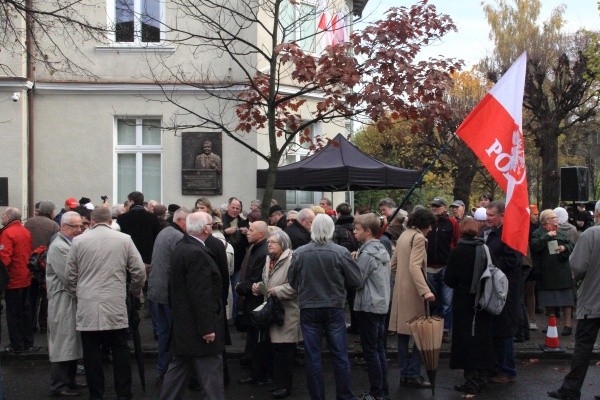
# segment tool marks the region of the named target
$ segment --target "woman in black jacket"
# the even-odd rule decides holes
[[[475,312],[474,307],[477,288],[482,273],[487,263],[482,240],[477,238],[479,227],[478,222],[472,218],[465,218],[460,225],[461,237],[456,247],[451,250],[444,278],[447,286],[453,288],[452,310],[453,324],[450,363],[450,369],[464,369],[465,383],[455,386],[456,390],[466,393],[473,394],[481,392],[486,386],[486,382],[482,377],[482,373],[492,368],[494,359],[492,335],[492,316],[485,311],[479,311]]]

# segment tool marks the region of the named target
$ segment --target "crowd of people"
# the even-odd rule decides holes
[[[482,194],[479,206],[468,211],[464,201],[434,197],[427,206],[415,206],[410,213],[397,208],[392,198],[381,199],[377,210],[340,203],[335,207],[326,197],[313,207],[287,211],[273,201],[264,219],[260,200],[251,201],[249,213],[244,213],[241,200],[232,196],[225,205],[214,207],[208,198],[198,198],[191,209],[146,200],[141,192],[131,192],[123,205],[94,207],[88,198],[68,198],[58,213],[50,200],[36,204],[36,215],[23,222],[19,210],[10,206],[3,211],[0,235],[0,272],[8,272],[4,296],[10,343],[1,351],[13,354],[38,350],[33,340],[36,329],[47,333],[49,358],[52,366],[50,394],[62,397],[77,397],[86,387],[91,400],[104,398],[103,358],[110,355],[115,373],[114,389],[119,399],[132,399],[128,341],[142,297],[148,305],[158,346],[157,382],[162,385],[160,399],[181,399],[186,389],[199,390],[209,399],[225,399],[225,386],[230,383],[226,347],[231,341],[230,328],[245,332],[245,354],[239,362],[249,365],[249,376],[236,378],[236,384],[263,387],[275,400],[291,396],[293,388],[293,364],[305,364],[310,399],[325,399],[325,385],[321,363],[322,337],[326,340],[333,364],[337,399],[355,399],[346,335],[358,333],[370,386],[362,390],[361,399],[388,399],[390,394],[386,349],[388,337],[396,334],[401,387],[431,388],[422,372],[422,359],[415,345],[411,349],[408,321],[424,314],[427,307],[444,319],[443,340],[451,344],[450,368],[464,370],[464,381],[454,388],[466,394],[478,394],[492,384],[509,384],[518,380],[513,342],[527,339],[530,330],[538,329],[535,310],[542,306],[548,315],[560,312],[564,336],[572,335],[576,280],[581,289],[576,316],[579,321],[573,368],[559,390],[548,393],[558,399],[578,399],[598,330],[599,304],[594,293],[596,238],[600,229],[591,225],[600,219],[600,201],[593,216],[582,207],[571,211],[561,207],[541,211],[531,205],[530,253],[524,256],[501,242],[505,203]],[[507,276],[509,288],[506,304],[498,316],[474,307],[482,273],[489,260]],[[255,324],[250,315],[269,298],[283,310],[283,323]],[[28,263],[33,250],[47,247],[45,280],[32,279]],[[86,382],[77,381],[78,360],[83,360]],[[485,245],[492,258],[487,261]]]

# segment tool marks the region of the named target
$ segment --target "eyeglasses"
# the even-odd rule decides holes
[[[84,225],[75,225],[66,223],[64,224],[70,227],[80,229],[84,227]]]
[[[429,206],[432,208],[438,208],[442,207],[442,205],[432,204]]]

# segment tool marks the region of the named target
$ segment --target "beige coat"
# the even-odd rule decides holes
[[[134,291],[142,288],[146,278],[144,263],[130,236],[123,233],[112,230],[107,224],[101,223],[75,238],[72,244],[67,263],[66,271],[69,291],[76,294],[77,300],[76,326],[78,331],[99,331],[121,329],[129,327],[126,304],[126,279],[128,271],[131,277],[130,290]]]
[[[59,362],[77,360],[83,357],[81,336],[76,329],[76,310],[77,306],[75,296],[67,290],[67,282],[66,269],[67,259],[72,242],[60,232],[48,249],[47,258],[46,279],[48,303],[48,320],[47,324],[48,330],[48,350],[50,362]]]
[[[289,284],[287,278],[288,272],[292,257],[292,251],[289,249],[284,251],[278,260],[270,276],[269,275],[269,267],[270,259],[267,255],[265,266],[263,270],[262,280],[268,289],[274,288],[278,299],[281,301],[284,308],[284,324],[281,326],[274,324],[270,327],[270,337],[272,343],[296,343],[302,340],[300,328],[300,315],[298,299],[298,294]]]
[[[425,280],[427,260],[427,240],[420,230],[411,228],[403,232],[399,238],[390,263],[396,266],[396,278],[393,293],[389,327],[389,330],[401,334],[410,335],[410,330],[406,322],[417,316],[425,315],[424,297],[430,290]]]

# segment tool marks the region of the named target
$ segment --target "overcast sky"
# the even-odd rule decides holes
[[[430,3],[435,5],[438,11],[450,15],[459,31],[447,34],[443,42],[435,46],[430,46],[424,54],[429,56],[440,55],[447,57],[453,57],[465,60],[466,66],[471,66],[490,52],[493,46],[488,38],[489,30],[483,11],[480,0],[431,0]],[[596,0],[570,0],[566,1],[552,0],[542,0],[541,22],[547,19],[552,9],[562,4],[566,4],[565,18],[567,22],[566,31],[575,31],[580,28],[585,28],[596,31],[600,25],[600,20]],[[383,18],[384,12],[393,6],[408,6],[415,3],[404,0],[369,0],[363,13],[364,21],[373,21]],[[493,1],[489,0],[485,2],[491,3]],[[360,29],[360,25],[354,28]]]

